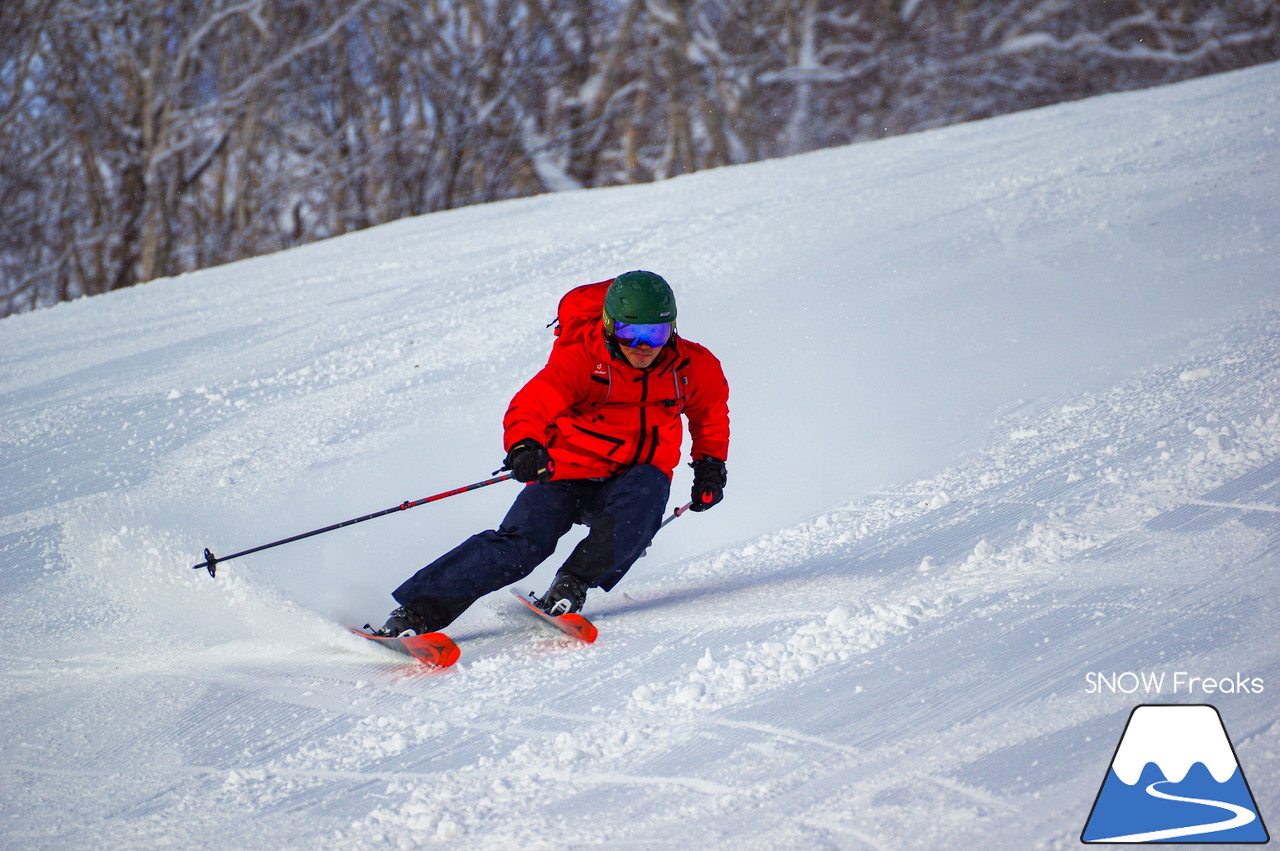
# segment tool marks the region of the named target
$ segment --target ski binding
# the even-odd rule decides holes
[[[578,613],[570,613],[559,615],[552,615],[542,610],[538,604],[538,598],[532,593],[522,594],[519,590],[512,588],[512,594],[530,611],[546,622],[585,643],[592,643],[597,639],[598,631],[594,624]]]
[[[351,632],[396,652],[409,656],[425,664],[443,668],[453,665],[460,656],[460,651],[456,644],[447,635],[437,632],[418,635],[393,636],[387,637],[376,636],[356,628],[349,627]]]

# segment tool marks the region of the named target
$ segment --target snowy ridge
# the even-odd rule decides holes
[[[580,192],[428,216],[308,248],[0,321],[0,785],[0,840],[22,848],[204,846],[212,835],[234,848],[518,847],[893,848],[1074,848],[1127,716],[1137,703],[1212,703],[1221,713],[1264,815],[1280,810],[1280,649],[1273,616],[1280,605],[1280,234],[1280,65],[1090,101],[863,146],[618,190]],[[414,667],[343,631],[389,610],[389,590],[430,557],[500,519],[515,489],[497,486],[223,565],[216,580],[192,568],[204,546],[229,552],[485,478],[501,456],[497,424],[514,387],[542,363],[557,297],[568,287],[637,266],[667,273],[681,298],[682,332],[714,349],[730,373],[735,438],[724,505],[671,523],[618,589],[587,602],[601,638],[583,647],[524,616],[504,591],[478,603],[452,629],[463,659],[446,673]],[[1261,692],[1090,692],[1088,673],[1183,671],[1205,680],[1261,679]],[[559,560],[553,558],[527,581],[543,588]],[[680,468],[672,501],[689,487]]]

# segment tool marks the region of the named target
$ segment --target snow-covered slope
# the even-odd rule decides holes
[[[397,847],[1033,848],[1074,846],[1131,708],[1142,702],[1207,702],[1218,706],[1264,817],[1280,811],[1280,640],[1280,290],[1280,66],[1271,65],[1158,90],[1102,98],[892,140],[621,189],[566,193],[442,214],[0,321],[0,839],[27,848],[226,845],[234,848]],[[415,668],[345,635],[340,625],[384,617],[399,580],[468,533],[497,523],[515,487],[497,486],[225,564],[216,580],[190,568],[206,545],[224,554],[488,477],[501,460],[499,418],[512,392],[545,358],[556,300],[566,288],[633,268],[661,271],[680,296],[682,333],[719,354],[731,379],[734,438],[726,502],[714,511],[673,522],[618,590],[588,601],[603,636],[590,648],[571,647],[494,594],[454,625],[464,660],[443,674]],[[1105,688],[1161,675],[1160,694]],[[555,560],[529,580],[544,586]]]

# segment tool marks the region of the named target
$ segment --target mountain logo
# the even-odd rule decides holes
[[[1270,838],[1220,716],[1213,705],[1140,705],[1132,711],[1081,836],[1082,843],[1214,843],[1265,844]]]

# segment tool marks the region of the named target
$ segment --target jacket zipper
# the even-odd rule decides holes
[[[645,446],[647,434],[647,406],[643,403],[647,402],[649,373],[642,373],[640,380],[642,385],[639,412],[639,430],[640,436],[631,465],[635,465],[641,463],[642,454]]]

